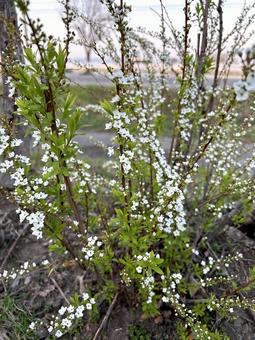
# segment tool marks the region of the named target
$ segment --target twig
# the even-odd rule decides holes
[[[3,269],[10,256],[12,253],[18,242],[24,233],[27,229],[29,225],[30,224],[27,224],[20,233],[12,244],[7,253],[2,263],[0,268],[0,272],[2,272]]]
[[[255,278],[252,278],[246,282],[235,289],[234,289],[230,292],[224,295],[226,296],[223,297],[229,297],[234,295],[247,288],[255,283]]]
[[[70,305],[70,303],[66,297],[63,291],[54,278],[50,277],[52,278],[50,278],[53,283],[58,290],[61,295],[68,305]]]
[[[94,340],[98,339],[98,337],[101,332],[105,326],[106,323],[109,318],[114,307],[116,303],[119,293],[116,293],[116,294],[113,299],[113,300],[110,305],[108,309],[106,314],[103,319],[94,336],[92,340]]]

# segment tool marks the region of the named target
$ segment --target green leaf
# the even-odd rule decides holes
[[[161,269],[162,268],[157,267],[159,266],[153,265],[150,267],[157,273],[161,275],[165,274],[164,273]]]
[[[24,51],[25,58],[27,59],[34,68],[36,71],[38,67],[38,64],[37,64],[33,50],[30,48],[25,48]]]
[[[109,101],[105,100],[103,101],[101,101],[100,104],[105,111],[111,115],[112,115],[113,110],[113,106],[112,105]]]

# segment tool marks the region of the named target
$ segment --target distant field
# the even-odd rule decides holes
[[[85,86],[73,85],[71,88],[71,92],[77,97],[76,104],[80,106],[85,106],[89,104],[95,105],[100,104],[101,101],[105,99],[110,100],[114,95],[114,88],[111,86],[88,85]],[[87,131],[87,129],[99,131],[104,129],[106,121],[105,117],[99,113],[88,111],[88,114],[83,116],[83,121],[84,127]]]
[[[115,95],[115,91],[114,86],[104,85],[94,85],[71,85],[70,89],[72,93],[76,96],[76,104],[83,107],[89,104],[95,105],[99,105],[102,100],[109,100]],[[105,130],[106,118],[100,113],[88,111],[88,113],[84,115],[82,121],[83,129],[87,131],[91,131],[100,132]],[[173,88],[165,97],[167,100],[163,107],[163,111],[166,115],[166,121],[162,123],[164,124],[163,135],[169,135],[170,117],[170,109],[166,106],[172,103],[175,98],[176,100],[176,89]],[[241,112],[245,115],[250,114],[250,108],[251,104],[254,100],[255,95],[251,97],[248,101],[239,103],[237,106],[237,111]],[[2,101],[1,94],[2,96],[2,84],[0,84],[0,106]],[[249,141],[254,140],[254,133],[249,137]]]
[[[110,100],[115,94],[115,90],[113,86],[87,85],[71,85],[71,92],[77,97],[76,104],[80,106],[85,106],[89,104],[93,104],[94,105],[99,104],[103,100]],[[82,121],[84,125],[83,129],[88,130],[99,131],[103,131],[106,123],[106,118],[100,113],[88,111],[88,113],[84,116]],[[172,102],[175,97],[176,99],[176,90],[172,89],[169,94],[165,94],[166,99],[167,97],[167,102],[163,104],[162,108],[163,112],[167,115],[167,122],[168,122],[165,126],[169,132],[170,116],[166,114],[170,111],[169,110],[168,105]]]

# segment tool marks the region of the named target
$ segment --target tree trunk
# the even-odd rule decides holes
[[[17,14],[14,2],[14,0],[0,0],[0,53],[2,65],[7,65],[12,59],[23,63],[24,60],[21,41],[18,34],[18,29]],[[4,119],[13,130],[16,136],[23,139],[24,141],[21,148],[15,150],[18,152],[22,150],[22,155],[28,155],[29,151],[29,142],[28,138],[24,139],[24,132],[25,128],[22,124],[16,125],[17,120],[14,115],[15,107],[15,93],[13,97],[10,96],[11,87],[8,81],[8,77],[3,66],[2,69],[2,83],[3,91],[1,107],[2,105],[2,113]],[[10,182],[7,178],[7,176],[0,176],[0,185],[4,187],[11,187]]]
[[[18,31],[17,19],[17,15],[15,6],[13,0],[0,0],[0,48],[1,60],[4,65],[7,58],[5,54],[8,49],[10,42],[14,37],[8,30],[8,23],[17,31]],[[7,82],[7,76],[3,69],[2,71],[3,93],[3,112],[7,117],[7,119],[13,119],[13,114],[15,103],[15,98],[9,98],[10,90],[10,86]],[[16,37],[15,41],[15,45],[16,49],[13,52],[13,58],[19,61],[24,62],[21,43],[20,39]]]
[[[89,65],[91,58],[91,49],[87,48],[86,48],[86,61]]]

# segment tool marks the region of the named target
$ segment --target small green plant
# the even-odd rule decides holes
[[[133,325],[129,326],[129,336],[130,340],[150,340],[151,338],[148,334],[147,332],[142,326],[138,325]]]
[[[27,331],[33,319],[34,319],[32,315],[20,305],[20,303],[16,301],[13,297],[6,295],[0,301],[0,323],[1,335],[11,338],[16,339],[27,339]]]

